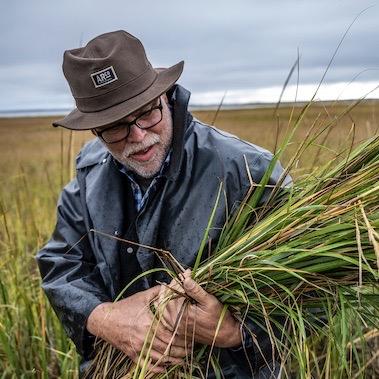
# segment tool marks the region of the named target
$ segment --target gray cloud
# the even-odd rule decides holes
[[[379,1],[362,0],[358,2],[353,0],[320,1],[282,0],[254,1],[250,0],[181,2],[169,0],[163,2],[112,0],[105,2],[97,0],[67,0],[60,2],[45,0],[3,0],[0,4],[0,77],[2,84],[0,91],[0,109],[20,107],[24,105],[49,104],[56,106],[69,100],[69,92],[60,68],[63,50],[77,47],[100,33],[120,29],[127,30],[141,39],[153,64],[157,66],[169,66],[182,59],[186,61],[185,71],[180,82],[196,92],[267,87],[282,84],[299,51],[301,55],[301,79],[303,83],[313,83],[319,80],[341,37],[355,16],[367,6],[375,5],[360,16],[347,36],[327,77],[328,82],[348,81],[365,69],[379,67],[378,35]],[[379,70],[369,70],[360,75],[360,80],[369,81],[379,80]]]

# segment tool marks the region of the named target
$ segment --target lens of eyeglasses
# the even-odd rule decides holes
[[[144,113],[134,121],[141,129],[146,129],[151,127],[157,124],[161,121],[162,117],[162,113],[160,109],[156,108]]]
[[[121,123],[120,124],[114,127],[110,128],[106,130],[102,133],[102,137],[106,143],[113,143],[121,140],[126,138],[129,132],[129,128],[127,124]]]
[[[102,136],[103,140],[107,143],[113,143],[118,142],[126,138],[130,131],[130,125],[125,122],[113,127],[106,130],[102,132]],[[158,124],[162,119],[162,112],[160,108],[153,108],[152,110],[145,112],[133,122],[141,129],[148,129]]]

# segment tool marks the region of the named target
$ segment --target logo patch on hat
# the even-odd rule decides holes
[[[98,88],[118,80],[118,78],[113,67],[113,65],[102,70],[95,72],[90,75],[95,87]]]

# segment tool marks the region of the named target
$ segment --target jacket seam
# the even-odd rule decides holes
[[[208,127],[212,128],[212,131],[226,138],[230,138],[231,139],[236,140],[251,148],[252,144],[245,141],[233,135],[227,135],[218,129],[208,125],[204,123],[197,119],[193,119],[193,122]],[[270,153],[266,152],[259,152],[257,151],[258,154],[252,162],[252,166],[254,166],[261,158],[266,157]]]

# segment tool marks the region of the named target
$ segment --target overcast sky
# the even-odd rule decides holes
[[[340,39],[354,18],[366,8],[372,6],[359,17],[347,35],[325,80],[325,84],[318,97],[359,97],[379,85],[379,0],[263,0],[193,1],[164,0],[160,1],[94,0],[0,0],[0,110],[72,107],[73,102],[61,70],[63,50],[79,47],[97,35],[109,31],[124,29],[142,40],[150,60],[154,66],[170,66],[183,59],[185,63],[184,72],[179,82],[192,91],[192,103],[217,103],[224,92],[228,90],[226,101],[276,101],[288,73],[297,56],[298,48],[301,56],[300,67],[301,98],[310,96],[320,79]],[[287,98],[293,98],[293,87],[289,87]],[[369,96],[379,96],[378,91]],[[354,83],[345,87],[354,78]]]

